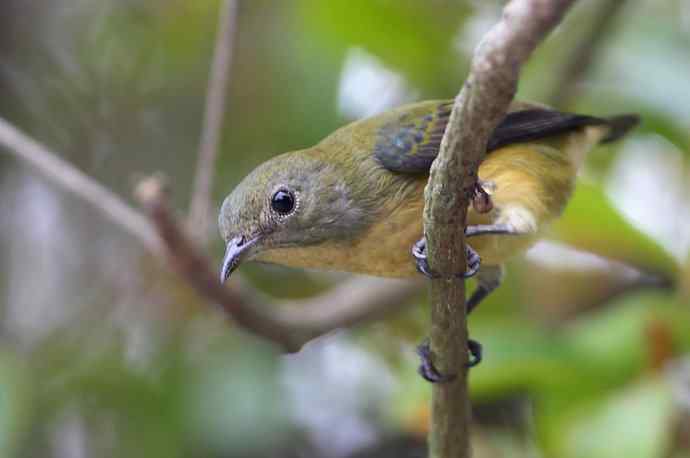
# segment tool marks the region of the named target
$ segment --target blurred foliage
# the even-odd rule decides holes
[[[457,91],[457,85],[444,75],[464,73],[466,61],[457,59],[453,39],[462,23],[462,18],[469,18],[470,6],[461,2],[441,2],[435,5],[431,3],[429,8],[421,8],[418,2],[394,2],[382,0],[359,0],[355,1],[339,0],[327,2],[316,2],[309,0],[303,0],[299,2],[306,30],[320,37],[319,42],[327,54],[340,49],[342,53],[353,46],[363,47],[370,53],[378,57],[397,71],[404,73],[414,86],[438,96],[453,97]]]
[[[616,211],[601,187],[590,183],[580,182],[563,216],[555,222],[552,228],[556,239],[582,250],[598,254],[612,260],[616,260],[649,272],[654,272],[669,278],[676,278],[680,267],[670,254],[664,251],[658,243],[635,227]],[[583,221],[606,222],[605,224],[582,224]]]
[[[0,456],[267,457],[421,456],[428,428],[430,387],[417,376],[414,346],[427,333],[428,311],[423,294],[410,299],[410,306],[389,319],[318,340],[296,355],[284,356],[229,324],[186,287],[140,253],[140,246],[79,202],[1,154],[0,159],[0,292],[3,298],[0,332]],[[552,241],[596,255],[586,259],[571,251],[537,250],[509,264],[505,284],[471,316],[470,334],[485,345],[485,361],[470,373],[476,420],[474,431],[475,456],[616,457],[690,457],[690,378],[685,362],[690,351],[690,120],[688,82],[690,71],[690,7],[685,0],[629,0],[607,33],[567,109],[596,114],[639,112],[644,122],[628,140],[599,149],[589,160],[569,207],[547,235]],[[171,177],[176,205],[182,212],[188,205],[219,0],[4,1],[0,7],[0,113],[129,200],[132,182],[139,174],[159,170]],[[277,153],[311,145],[350,119],[342,99],[395,104],[412,99],[454,97],[467,70],[469,55],[482,33],[499,17],[501,2],[432,0],[285,1],[241,0],[227,115],[214,192],[216,204],[254,166]],[[561,72],[598,13],[599,1],[582,0],[524,70],[519,97],[544,102],[558,85]],[[320,292],[346,276],[249,265],[242,270],[254,285],[275,296],[297,298]],[[654,185],[644,187],[637,174],[627,181],[629,195],[648,198],[634,210],[610,189],[625,170],[639,170]],[[366,91],[366,77],[353,86],[362,93],[343,92],[354,66],[381,77],[386,94]],[[651,139],[657,168],[635,163],[631,151]],[[217,237],[210,247],[217,262],[223,247]],[[671,182],[662,171],[673,169],[682,180]],[[676,195],[672,212],[660,201]],[[629,216],[642,210],[646,226]]]

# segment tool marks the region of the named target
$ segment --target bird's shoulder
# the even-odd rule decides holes
[[[419,172],[436,157],[452,107],[453,100],[438,100],[421,102],[403,106],[372,117],[354,122],[339,129],[322,141],[321,145],[331,151],[357,157],[361,160],[374,160],[388,170],[406,172]]]

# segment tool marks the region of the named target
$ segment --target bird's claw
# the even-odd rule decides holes
[[[417,354],[419,355],[421,362],[417,372],[427,381],[431,383],[448,383],[454,381],[458,374],[441,374],[434,365],[431,359],[431,352],[428,340],[426,340],[417,347]],[[468,339],[467,346],[468,344],[469,360],[466,367],[470,368],[476,366],[482,361],[482,345],[478,342],[474,340]]]
[[[418,368],[418,373],[427,381],[431,383],[445,383],[452,382],[457,376],[457,374],[449,374],[445,375],[440,373],[436,368],[431,359],[431,349],[428,340],[426,340],[417,347],[417,353],[420,358],[420,364]]]
[[[490,212],[494,207],[491,195],[496,187],[494,182],[477,180],[473,188],[471,202],[473,207],[476,212],[481,214]]]
[[[467,365],[468,368],[474,367],[478,365],[482,361],[483,355],[483,348],[481,344],[477,341],[470,339],[468,339],[467,343],[469,355],[470,355]]]
[[[428,262],[426,246],[426,240],[424,237],[413,245],[412,251],[412,255],[415,259],[416,267],[419,272],[431,279],[440,278],[440,275],[432,271],[429,266]],[[463,273],[455,276],[459,278],[470,278],[477,274],[481,265],[481,259],[477,251],[467,244],[465,244],[465,248],[467,265],[467,270]]]
[[[466,258],[467,265],[467,269],[463,275],[463,278],[470,278],[476,275],[480,269],[481,263],[481,258],[477,251],[473,249],[469,244],[465,244]]]
[[[438,278],[438,275],[432,272],[429,266],[427,257],[426,244],[426,239],[423,237],[414,244],[412,248],[412,256],[414,257],[417,271],[429,278]]]

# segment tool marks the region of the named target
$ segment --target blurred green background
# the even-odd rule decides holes
[[[141,245],[78,198],[68,195],[8,155],[0,154],[0,457],[421,457],[425,454],[430,388],[417,374],[414,346],[426,334],[428,309],[423,289],[401,312],[381,321],[338,332],[311,343],[298,354],[283,356],[274,347],[230,326],[222,316],[147,256]],[[473,441],[476,457],[690,457],[690,109],[690,3],[686,0],[628,0],[610,23],[582,77],[558,108],[599,115],[636,111],[644,124],[624,141],[591,154],[572,203],[544,242],[510,264],[506,283],[469,320],[472,336],[485,345],[485,361],[470,373],[474,410]],[[219,4],[218,0],[4,0],[0,5],[0,114],[129,201],[132,187],[139,175],[161,170],[171,179],[175,208],[183,215],[188,206]],[[214,189],[216,205],[258,163],[280,152],[311,145],[344,123],[409,101],[453,97],[461,86],[473,46],[500,15],[501,2],[448,0],[241,0],[227,112]],[[600,18],[603,1],[581,0],[523,71],[519,98],[551,102],[575,51]],[[349,277],[250,264],[242,271],[255,286],[281,299],[307,297]],[[216,235],[210,248],[216,262],[221,257],[222,243]]]

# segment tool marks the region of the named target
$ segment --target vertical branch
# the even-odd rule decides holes
[[[440,275],[431,282],[431,352],[436,367],[444,374],[458,374],[452,382],[434,385],[432,395],[432,410],[430,452],[432,457],[457,458],[470,456],[469,431],[469,402],[467,392],[467,337],[464,283],[460,276],[466,269],[463,229],[466,225],[467,208],[476,183],[478,166],[484,156],[489,136],[505,114],[516,91],[520,68],[538,44],[559,22],[574,0],[512,0],[504,10],[502,19],[486,35],[475,51],[469,76],[455,102],[439,153],[431,168],[429,182],[425,191],[424,225],[431,269]]]
[[[236,24],[237,8],[237,0],[224,0],[219,17],[218,31],[206,100],[206,105],[192,197],[190,205],[189,226],[192,233],[197,240],[205,242],[208,237],[212,203],[211,195],[214,170],[217,156],[225,110],[226,95],[229,78]]]

